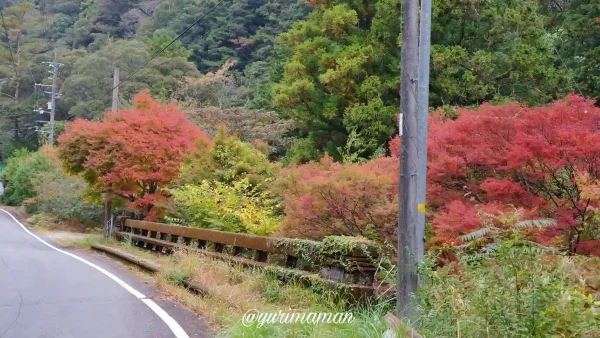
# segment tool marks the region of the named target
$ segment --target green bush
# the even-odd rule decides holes
[[[177,188],[171,190],[173,202],[172,216],[182,219],[183,223],[200,227],[226,231],[268,235],[279,230],[280,210],[277,199],[267,188],[279,168],[278,164],[270,163],[266,155],[251,145],[241,141],[235,136],[228,136],[222,128],[211,142],[198,142],[194,150],[188,157],[182,166]]]
[[[279,167],[278,164],[269,162],[268,157],[250,144],[242,141],[236,136],[228,136],[222,128],[214,138],[212,143],[198,142],[193,152],[188,156],[181,169],[179,184],[201,184],[203,180],[216,181],[231,184],[242,179],[247,178],[252,185],[266,188],[265,183],[269,182],[275,175]]]
[[[44,212],[54,214],[60,221],[68,221],[72,219],[78,220],[82,225],[89,226],[102,226],[103,208],[86,201],[87,186],[84,180],[77,176],[71,176],[67,174],[59,167],[54,167],[53,170],[41,173],[34,177],[32,181],[36,196],[27,203],[27,212]]]
[[[59,166],[57,163],[52,161],[49,154],[43,151],[31,152],[23,148],[18,150],[14,151],[13,155],[7,161],[6,166],[1,175],[4,186],[4,192],[0,199],[1,202],[8,205],[21,205],[25,199],[35,196],[35,191],[32,182],[35,177],[42,172],[48,171],[53,167]]]
[[[494,253],[479,260],[461,258],[456,264],[451,264],[439,269],[432,269],[434,259],[429,258],[421,270],[426,287],[420,289],[417,300],[418,332],[427,337],[596,337],[600,336],[600,302],[596,301],[577,270],[591,258],[563,256],[549,251],[519,245],[516,241],[510,240],[500,244]]]
[[[1,175],[4,182],[5,191],[1,198],[1,202],[11,205],[25,205],[27,213],[48,213],[56,217],[56,221],[68,221],[75,219],[83,225],[101,225],[103,213],[102,208],[87,202],[85,198],[87,186],[81,177],[71,176],[64,172],[58,160],[53,154],[51,149],[44,148],[36,152],[29,152],[25,149],[16,150],[13,155],[8,161],[4,170]]]
[[[260,186],[253,186],[246,177],[229,185],[219,182],[212,183],[206,180],[197,185],[187,185],[172,190],[175,212],[188,223],[200,227],[233,232],[240,232],[267,235],[279,230],[279,220],[276,201],[271,197],[267,191],[260,191]]]

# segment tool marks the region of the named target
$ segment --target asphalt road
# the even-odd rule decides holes
[[[162,298],[157,290],[137,278],[107,258],[79,252],[67,251],[80,257],[83,261],[49,247],[28,233],[7,214],[0,210],[0,338],[88,338],[178,337],[208,337],[208,329],[199,318],[176,304]],[[90,264],[106,271],[112,278]],[[51,245],[57,245],[37,235]]]

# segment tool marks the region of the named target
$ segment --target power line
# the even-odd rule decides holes
[[[221,0],[218,2],[206,12],[202,15],[193,23],[169,43],[159,51],[140,67],[137,69],[125,79],[116,86],[112,88],[104,94],[90,102],[85,108],[86,111],[89,111],[89,107],[95,102],[109,94],[112,94],[113,90],[120,86],[124,83],[128,81],[137,73],[146,66],[178,40],[192,28],[197,24],[217,7],[225,1]],[[211,29],[204,35],[206,35],[213,29]]]

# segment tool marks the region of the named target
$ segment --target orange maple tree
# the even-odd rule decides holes
[[[162,104],[151,97],[147,89],[134,96],[133,107],[115,112],[107,112],[102,120],[97,122],[78,119],[68,124],[64,133],[58,138],[59,146],[59,156],[68,171],[75,174],[81,174],[93,190],[99,192],[108,190],[125,201],[128,207],[138,212],[147,219],[154,219],[162,213],[161,205],[165,200],[160,188],[178,177],[181,164],[186,153],[197,139],[211,140],[205,134],[189,122],[181,110],[174,104]]]

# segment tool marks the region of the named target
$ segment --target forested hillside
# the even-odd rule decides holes
[[[401,0],[358,1],[298,0],[267,1],[211,0],[138,1],[134,0],[37,0],[3,2],[0,35],[0,106],[2,155],[5,159],[13,149],[25,146],[35,150],[43,138],[36,130],[49,115],[34,113],[32,109],[47,106],[49,86],[34,90],[34,83],[50,84],[46,62],[55,59],[64,64],[57,79],[62,97],[57,101],[57,120],[77,118],[96,119],[110,106],[113,68],[120,68],[120,106],[129,106],[133,94],[145,88],[162,101],[177,100],[202,129],[213,134],[221,121],[233,121],[227,127],[247,141],[259,138],[268,142],[274,152],[272,157],[283,157],[287,163],[321,158],[326,152],[339,161],[351,155],[365,159],[386,152],[386,144],[394,134],[399,103],[398,94],[400,64]],[[540,106],[572,92],[595,98],[600,94],[597,43],[600,37],[598,0],[547,1],[434,0],[432,43],[431,103],[433,108],[444,107],[447,114],[452,115],[456,106],[477,106],[484,102],[500,103],[515,101]],[[239,132],[236,122],[241,119],[265,130]],[[186,32],[168,48],[161,52],[174,38]]]
[[[10,1],[2,5],[3,21],[1,26],[0,105],[2,155],[5,159],[14,149],[24,146],[33,149],[38,148],[39,136],[35,126],[42,127],[40,120],[48,120],[48,114],[41,115],[33,112],[33,108],[46,108],[50,97],[34,87],[34,83],[51,84],[44,62],[55,60],[65,65],[60,69],[58,84],[62,95],[56,104],[57,120],[67,120],[76,117],[96,119],[110,106],[114,67],[120,68],[120,106],[129,106],[132,95],[147,87],[153,95],[164,101],[176,100],[187,103],[192,115],[228,114],[221,109],[231,109],[233,115],[241,113],[239,107],[250,106],[260,87],[269,81],[269,71],[275,54],[277,36],[309,13],[310,9],[303,1],[202,1],[194,0],[160,1],[95,1],[41,0],[37,1]],[[162,48],[198,20],[202,19],[166,50],[161,53]],[[273,122],[274,113],[258,111],[263,119]],[[42,87],[46,92],[51,87]],[[212,76],[202,76],[212,72]],[[250,114],[242,109],[242,114]]]

